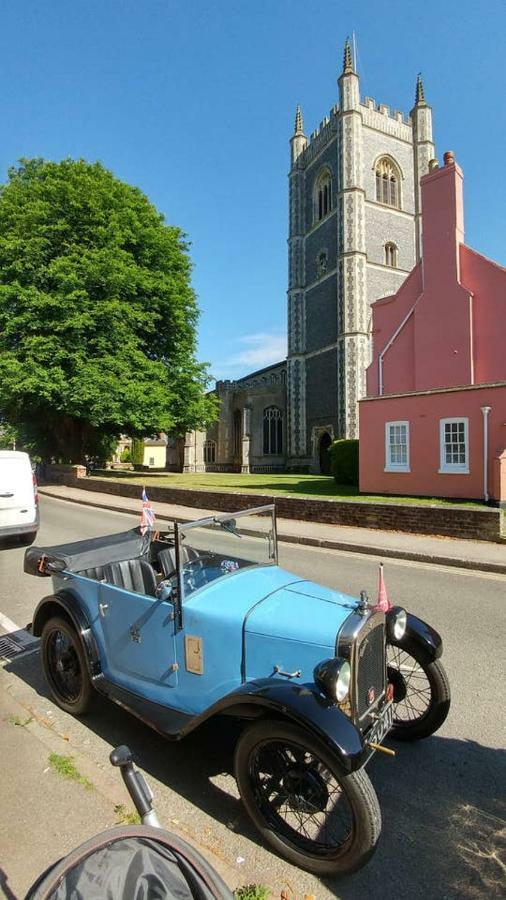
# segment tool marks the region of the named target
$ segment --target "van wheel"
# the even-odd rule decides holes
[[[18,539],[18,543],[22,546],[31,546],[35,540],[37,535],[37,531],[33,531],[19,536]]]
[[[53,698],[58,706],[65,711],[74,715],[81,715],[88,710],[92,695],[92,687],[88,672],[83,646],[73,626],[62,617],[55,617],[48,620],[44,626],[41,639],[42,663],[45,678]]]

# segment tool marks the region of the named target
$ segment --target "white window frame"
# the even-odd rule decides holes
[[[470,470],[469,466],[470,462],[469,453],[469,418],[460,416],[440,419],[440,461],[439,474],[469,474]],[[464,438],[466,459],[465,463],[450,463],[446,462],[445,425],[455,423],[464,423]]]
[[[410,424],[408,420],[400,420],[398,421],[390,421],[385,423],[385,463],[384,472],[410,472]],[[391,461],[391,447],[390,434],[392,426],[401,426],[406,428],[406,463],[396,463]]]

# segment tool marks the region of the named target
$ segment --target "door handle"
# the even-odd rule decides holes
[[[14,496],[14,493],[10,492],[6,492],[8,493],[2,493],[1,492],[0,497],[5,498],[10,498]]]
[[[98,607],[99,605],[99,613],[102,618],[104,618],[106,614],[106,612],[108,608],[108,603],[104,602],[99,602]]]

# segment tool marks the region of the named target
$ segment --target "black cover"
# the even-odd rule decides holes
[[[220,877],[197,851],[183,840],[163,830],[144,826],[126,826],[105,831],[83,844],[41,876],[29,891],[24,900],[177,900],[233,900],[232,894]]]
[[[144,556],[148,552],[151,536],[149,530],[142,536],[139,527],[122,533],[91,538],[72,543],[49,547],[31,546],[26,550],[24,560],[24,572],[37,576],[46,575],[65,570],[72,572],[79,572],[104,565],[110,563]]]

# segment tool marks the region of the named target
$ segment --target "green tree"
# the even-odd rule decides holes
[[[99,163],[67,160],[58,163],[26,159],[10,171],[8,183],[0,188],[0,417],[28,432],[30,441],[45,456],[73,462],[98,454],[121,433],[140,436],[161,431],[179,433],[209,424],[216,417],[216,400],[205,393],[209,381],[205,365],[197,363],[195,354],[198,307],[190,282],[191,264],[186,240],[179,228],[168,225],[141,191],[120,181]]]
[[[144,442],[142,439],[134,437],[132,440],[131,459],[132,463],[136,466],[140,466],[143,464],[144,456]]]

